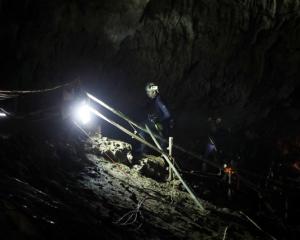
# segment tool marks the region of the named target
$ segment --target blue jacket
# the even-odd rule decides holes
[[[149,121],[157,123],[158,122],[163,124],[164,125],[169,125],[171,118],[171,113],[161,99],[161,98],[158,94],[155,98],[150,100],[148,111],[149,109],[148,115],[148,119]]]

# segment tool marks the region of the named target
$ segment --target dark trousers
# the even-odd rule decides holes
[[[156,138],[161,147],[162,147],[163,151],[166,151],[167,145],[167,141],[168,135],[165,134],[168,132],[166,128],[165,127],[162,131],[158,131],[154,123],[150,121],[146,121],[145,123],[144,121],[143,127],[146,124],[154,135],[157,135],[166,140],[166,141]],[[151,137],[149,134],[143,131],[139,131],[139,136],[143,138],[146,141],[150,143],[155,146],[156,146]],[[145,154],[149,153],[149,148],[146,147],[146,145],[141,143],[139,147],[138,147],[136,151],[141,154]]]

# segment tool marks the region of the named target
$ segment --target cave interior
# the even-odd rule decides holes
[[[300,97],[300,0],[100,0],[51,0],[0,0],[1,35],[0,126],[0,213],[1,239],[67,239],[83,237],[90,239],[97,237],[111,239],[299,239],[300,231]],[[135,152],[141,142],[135,138],[140,129],[126,120],[141,124],[147,114],[144,105],[148,101],[144,86],[151,81],[158,85],[160,95],[172,116],[172,128],[174,165],[182,179],[173,174],[173,180],[168,179],[167,162],[160,152],[153,148],[141,156]],[[75,123],[65,106],[74,100],[84,99],[108,119],[93,115],[90,126]],[[106,103],[108,107],[101,105],[87,97],[86,92]],[[208,145],[216,147],[213,154],[207,154]],[[135,135],[129,135],[115,125],[124,127]],[[190,187],[191,193],[186,191],[183,181]],[[148,141],[155,147],[149,136]]]

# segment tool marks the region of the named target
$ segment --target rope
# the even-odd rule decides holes
[[[12,94],[4,94],[0,93],[0,100],[5,100],[18,97],[18,95]]]
[[[10,118],[21,120],[28,119],[26,120],[35,121],[39,121],[47,119],[52,117],[56,117],[61,114],[57,113],[58,106],[51,106],[53,107],[46,108],[36,111],[21,115],[15,115],[9,112],[8,112],[2,108],[0,108],[0,112],[2,112],[6,114]],[[46,115],[47,114],[49,115]]]
[[[37,93],[41,93],[55,90],[72,84],[79,81],[78,79],[77,79],[70,82],[63,84],[55,86],[55,87],[43,89],[33,90],[0,90],[0,99],[3,95],[4,97],[8,96],[7,93],[9,94],[13,94],[14,96],[12,97],[16,97],[19,96],[15,94],[20,94]]]
[[[20,94],[37,93],[42,93],[59,89],[72,84],[81,81],[78,79],[76,79],[72,81],[64,84],[58,85],[54,87],[45,89],[33,90],[0,90],[0,101],[19,97]],[[28,117],[39,114],[42,114],[51,110],[55,108],[57,108],[57,106],[52,107],[46,108],[37,111],[28,113],[21,116],[15,116],[14,114],[10,113],[9,113],[2,108],[0,108],[0,110],[11,117],[12,117],[20,119]]]

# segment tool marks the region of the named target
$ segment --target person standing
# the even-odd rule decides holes
[[[147,116],[145,117],[144,124],[146,124],[154,134],[156,134],[165,139],[167,139],[170,135],[170,131],[173,127],[173,120],[170,112],[165,103],[163,102],[159,93],[158,85],[152,82],[146,84],[145,90],[148,97],[148,101],[146,105],[146,112]],[[141,154],[145,154],[145,145],[142,143],[137,152]],[[159,141],[164,151],[166,147],[166,142],[162,141]],[[146,133],[140,132],[139,134],[145,139],[147,139]]]

